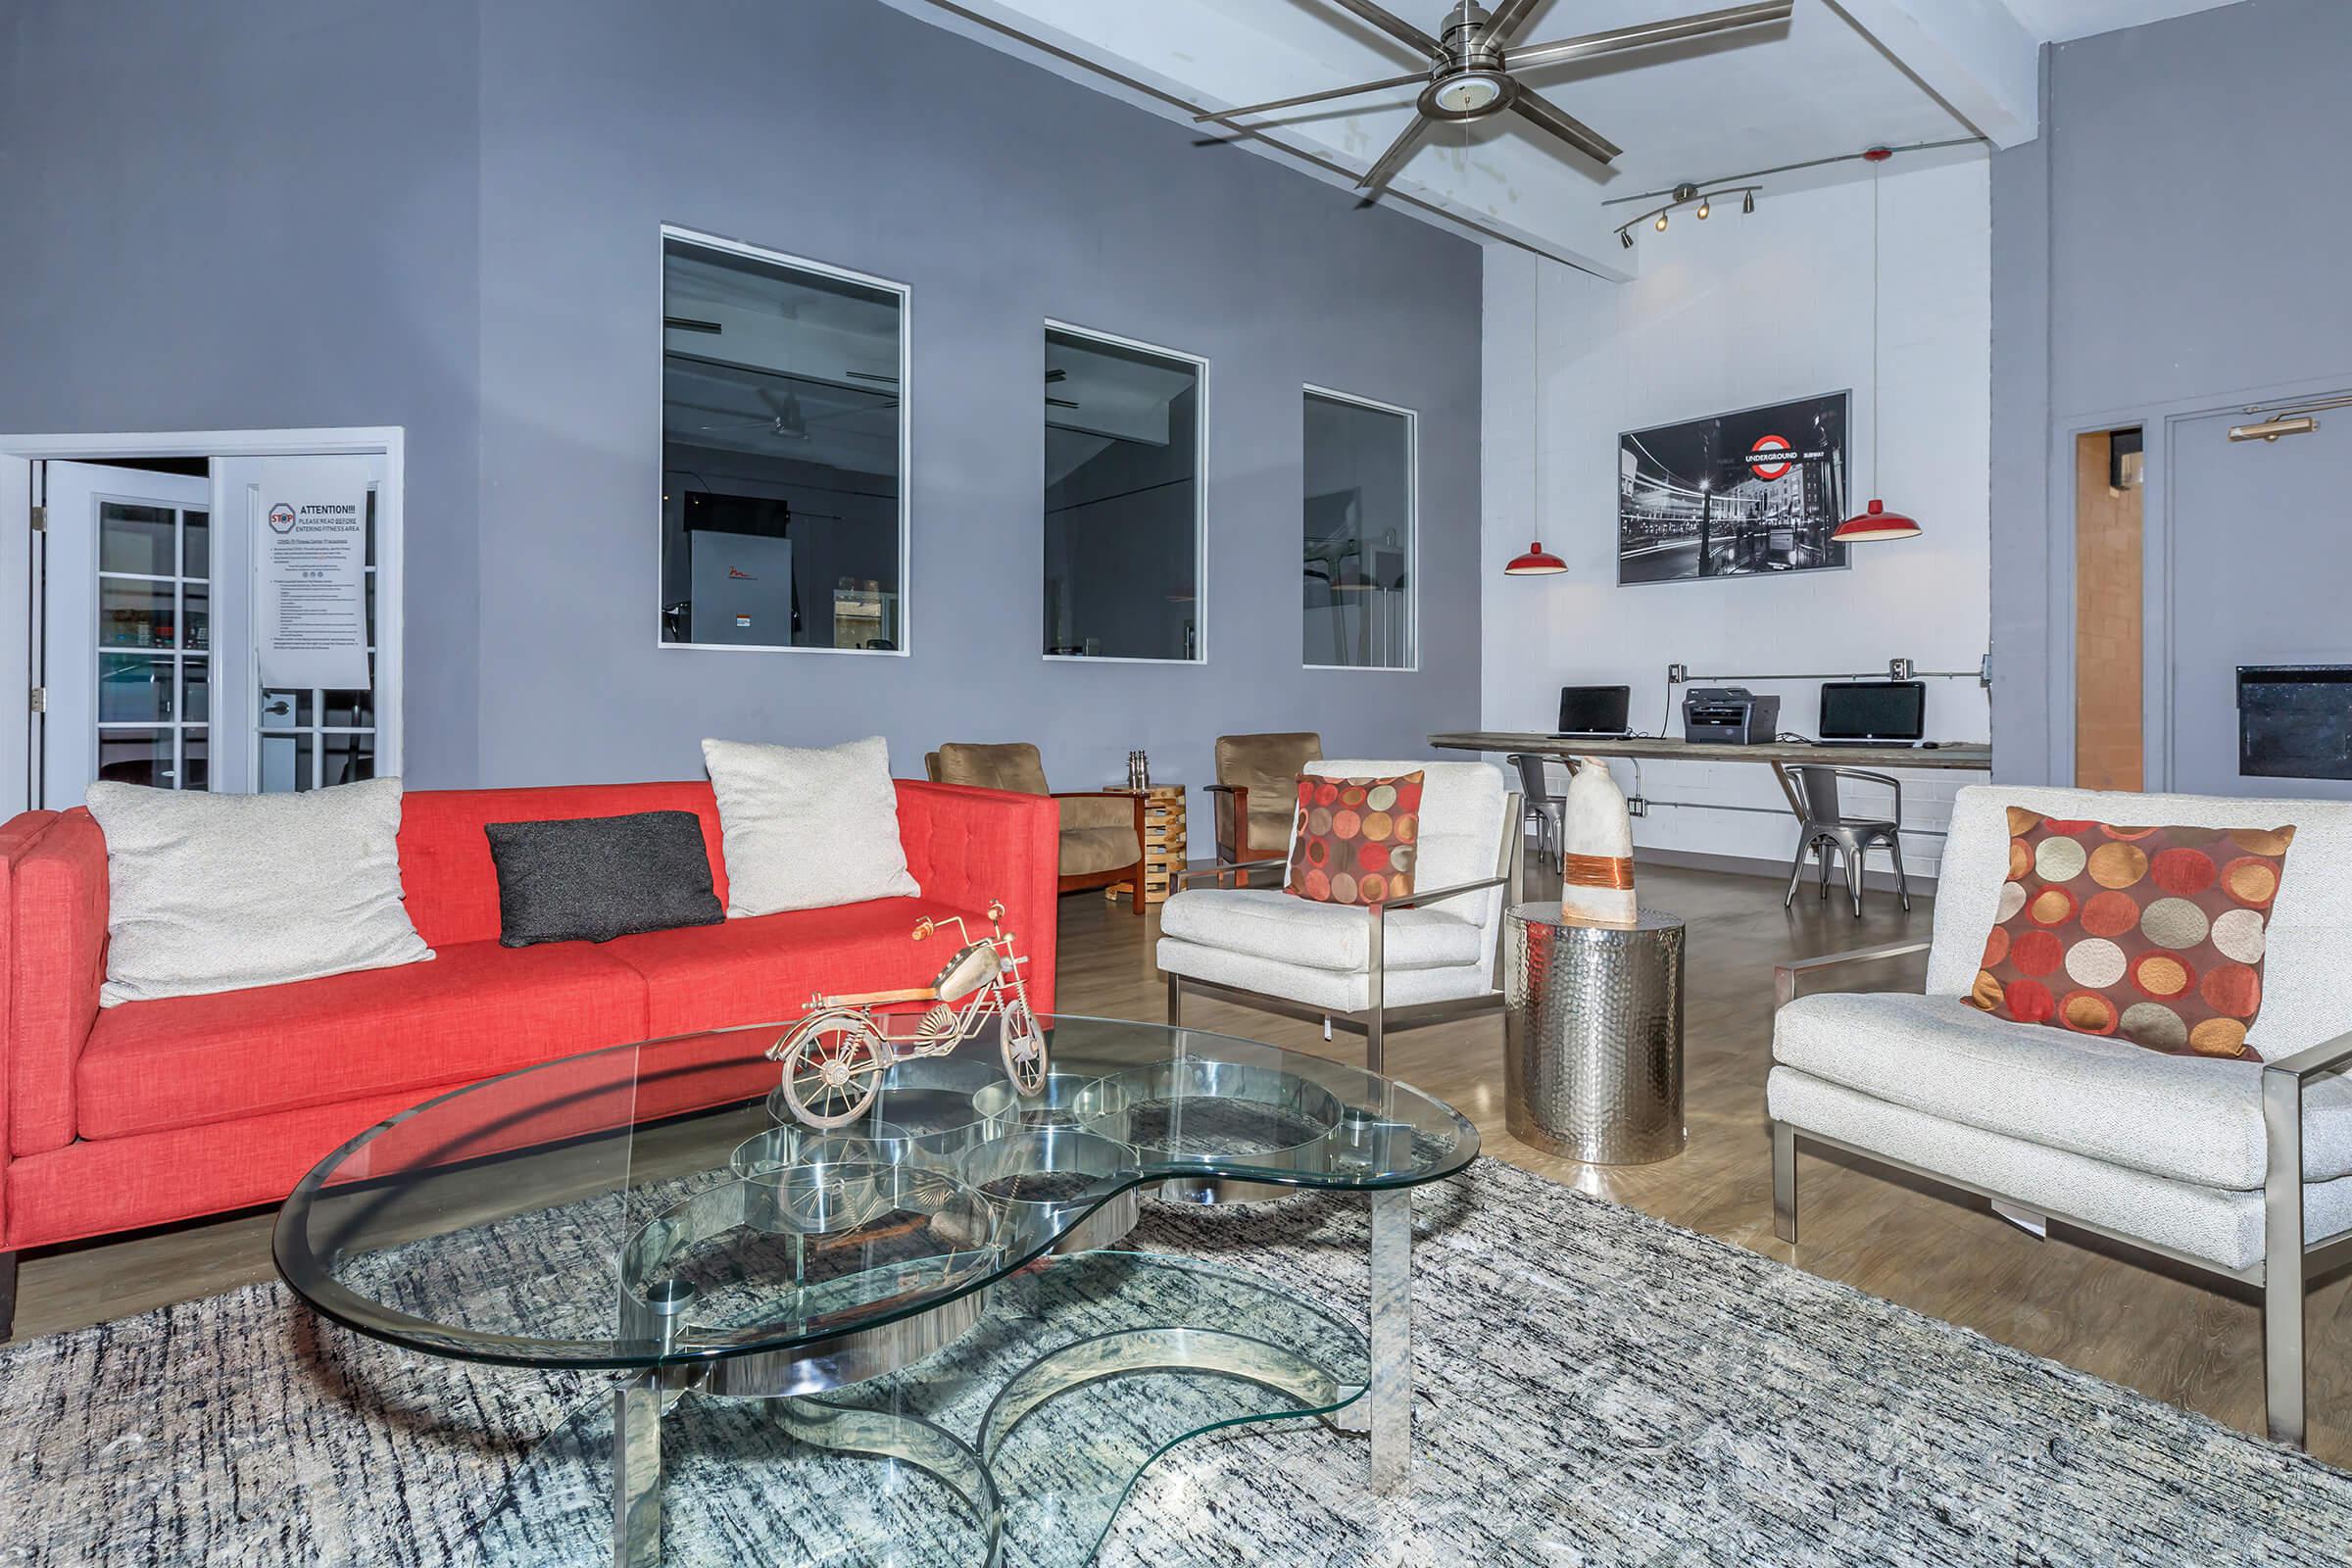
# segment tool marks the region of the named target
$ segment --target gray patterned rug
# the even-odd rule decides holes
[[[1364,1490],[1365,1447],[1309,1422],[1244,1427],[1182,1446],[1153,1465],[1113,1523],[1102,1564],[1527,1565],[2340,1564],[2352,1558],[2352,1477],[2065,1367],[1484,1159],[1458,1182],[1421,1193],[1416,1210],[1416,1475],[1409,1499],[1382,1502]],[[521,1540],[554,1541],[580,1526],[572,1560],[593,1562],[599,1478],[528,1456],[602,1386],[580,1376],[539,1377],[412,1356],[317,1323],[268,1286],[0,1349],[0,1562],[15,1564],[505,1566]],[[1362,1203],[1310,1198],[1248,1211],[1148,1207],[1138,1243],[1269,1275],[1359,1316],[1366,1288]],[[719,1492],[710,1526],[669,1544],[671,1564],[775,1563],[807,1525],[776,1505],[777,1478],[745,1465],[738,1501]]]

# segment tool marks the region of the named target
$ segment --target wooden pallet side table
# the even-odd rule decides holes
[[[1146,872],[1144,901],[1147,906],[1161,904],[1179,887],[1187,862],[1187,817],[1186,789],[1182,785],[1166,784],[1136,792],[1123,786],[1107,786],[1104,793],[1122,795],[1143,795],[1146,799],[1144,851]],[[1131,891],[1126,884],[1105,888],[1105,898],[1114,902]]]

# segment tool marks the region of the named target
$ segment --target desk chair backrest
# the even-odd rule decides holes
[[[1787,771],[1801,804],[1804,817],[1810,822],[1833,826],[1844,824],[1839,784],[1840,770],[1833,765],[1791,765]]]

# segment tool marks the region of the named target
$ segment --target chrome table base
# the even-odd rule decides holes
[[[612,1559],[618,1568],[652,1568],[663,1559],[663,1422],[740,1421],[728,1408],[770,1411],[772,1439],[794,1446],[788,1478],[808,1464],[864,1464],[871,1474],[855,1494],[880,1489],[916,1516],[913,1539],[946,1542],[878,1561],[998,1564],[1012,1545],[1019,1561],[1085,1563],[1135,1476],[1152,1457],[1186,1437],[1236,1422],[1318,1416],[1340,1431],[1369,1432],[1373,1490],[1393,1494],[1408,1484],[1411,1452],[1410,1189],[1372,1193],[1370,1336],[1265,1280],[1206,1269],[1161,1253],[1078,1252],[895,1326],[895,1341],[633,1373],[608,1396],[610,1439],[587,1429],[549,1442],[546,1464],[561,1469],[610,1444]],[[1077,1519],[1096,1532],[1090,1541],[1027,1539]],[[1078,1500],[1041,1494],[1066,1469]],[[1141,1408],[1163,1429],[1120,1434]],[[1056,1406],[1091,1397],[1110,1402],[1056,1418]],[[1144,1398],[1122,1406],[1117,1386],[1142,1380]],[[788,1509],[789,1479],[761,1494]],[[599,1411],[583,1409],[569,1425],[603,1428]],[[807,1520],[807,1536],[823,1539],[828,1520]],[[536,1550],[510,1546],[513,1561],[534,1562]],[[517,1495],[567,1490],[552,1479]],[[828,1384],[827,1369],[861,1377]],[[1072,1430],[1084,1453],[1069,1457]]]

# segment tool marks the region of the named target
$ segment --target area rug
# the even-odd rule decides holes
[[[1178,1564],[1451,1565],[1601,1568],[1605,1565],[2339,1564],[2352,1559],[2352,1477],[2089,1376],[1484,1158],[1456,1181],[1418,1194],[1414,1289],[1417,1447],[1409,1496],[1369,1495],[1363,1442],[1308,1422],[1241,1428],[1181,1446],[1152,1465],[1120,1513],[1098,1560],[1109,1568]],[[604,1385],[598,1378],[518,1374],[410,1355],[317,1322],[278,1288],[259,1287],[0,1349],[0,1560],[12,1564],[500,1566],[538,1509],[579,1509],[527,1456]],[[1312,1197],[1244,1210],[1148,1206],[1136,1243],[1263,1274],[1345,1308],[1367,1293],[1363,1202]],[[722,1530],[668,1544],[675,1565],[796,1561],[789,1510],[755,1493]],[[842,1561],[879,1560],[844,1531]]]

